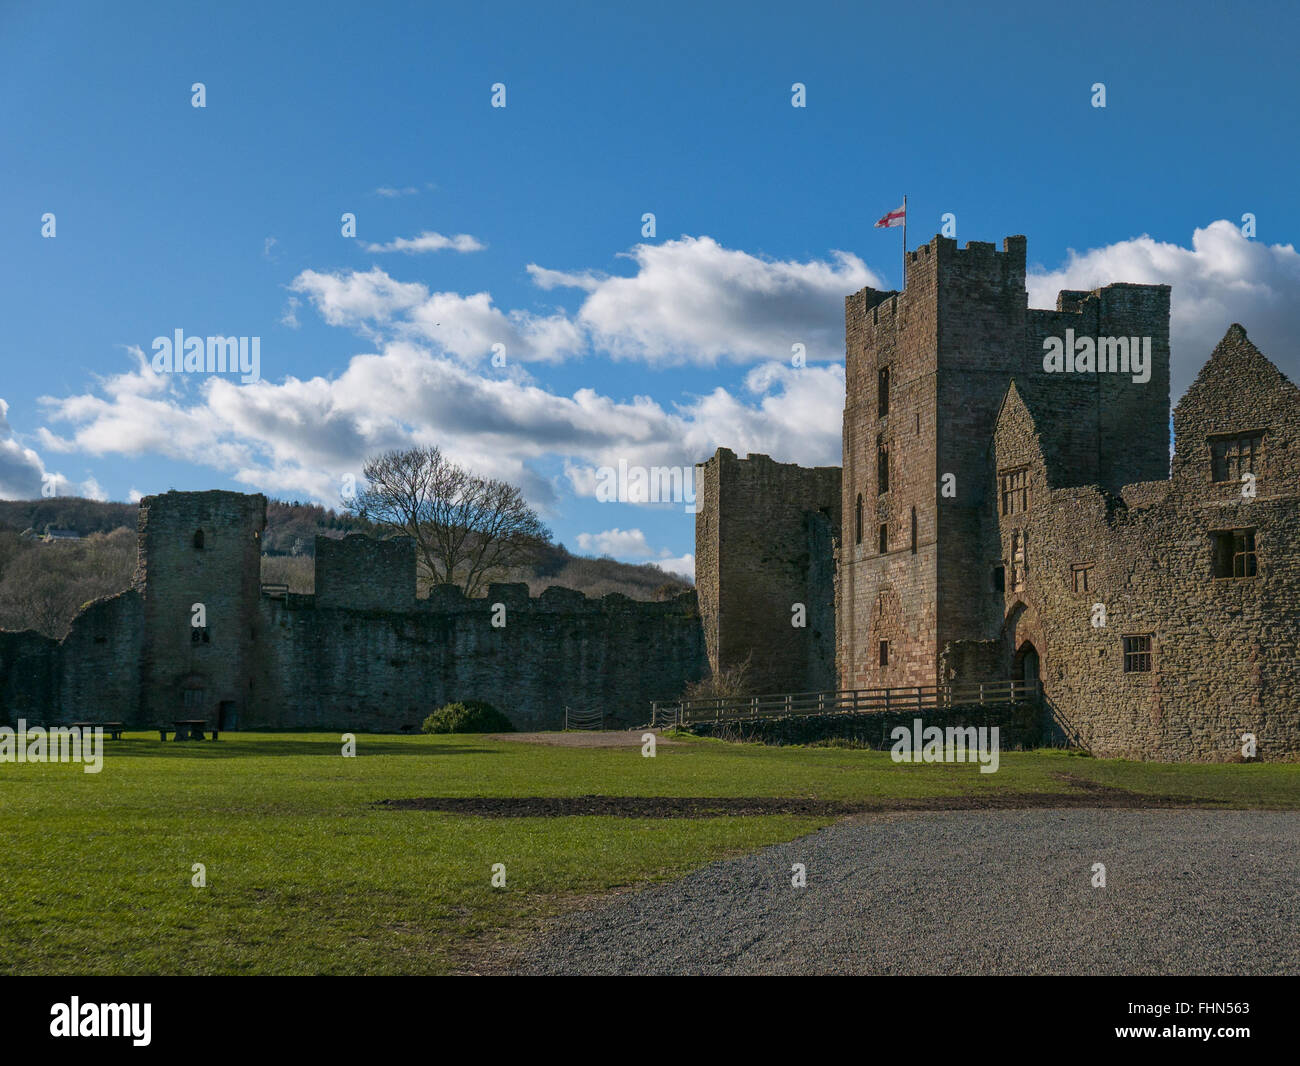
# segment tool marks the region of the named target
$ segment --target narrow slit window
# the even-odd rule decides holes
[[[1095,590],[1096,585],[1093,573],[1094,568],[1093,564],[1076,564],[1072,566],[1073,578],[1073,592],[1078,593],[1086,593]]]

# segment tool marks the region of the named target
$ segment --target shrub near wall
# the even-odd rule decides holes
[[[513,732],[515,727],[506,716],[489,704],[476,701],[465,701],[445,705],[426,718],[422,726],[422,732],[426,734],[446,734],[450,733],[467,734]]]

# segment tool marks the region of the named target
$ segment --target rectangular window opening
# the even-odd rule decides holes
[[[1241,434],[1216,436],[1209,439],[1212,471],[1212,481],[1216,483],[1239,482],[1243,474],[1249,473],[1261,476],[1263,432]]]
[[[1152,648],[1153,634],[1122,636],[1124,662],[1123,669],[1125,673],[1151,672],[1153,663],[1153,653]]]
[[[1000,472],[1001,513],[1005,516],[1021,513],[1028,511],[1029,484],[1027,467]]]
[[[1249,579],[1258,576],[1258,564],[1254,528],[1212,531],[1213,553],[1213,576],[1217,579]]]

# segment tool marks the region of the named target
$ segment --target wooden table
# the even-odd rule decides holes
[[[173,720],[174,741],[193,740],[205,740],[206,720]],[[165,741],[168,730],[165,726],[160,726],[160,738]],[[217,739],[217,733],[214,729],[211,736],[213,740]]]
[[[123,722],[103,722],[93,723],[81,722],[71,724],[70,728],[79,731],[102,729],[111,739],[120,740],[125,727]]]

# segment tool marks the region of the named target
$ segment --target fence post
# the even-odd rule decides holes
[[[922,708],[922,688],[918,685],[916,688],[917,704],[917,708],[919,712]]]
[[[985,702],[985,695],[984,691],[985,687],[984,682],[979,682],[979,702],[980,706],[984,706]]]
[[[887,714],[890,710],[890,697],[891,689],[887,687],[884,689],[885,697],[885,710]]]

